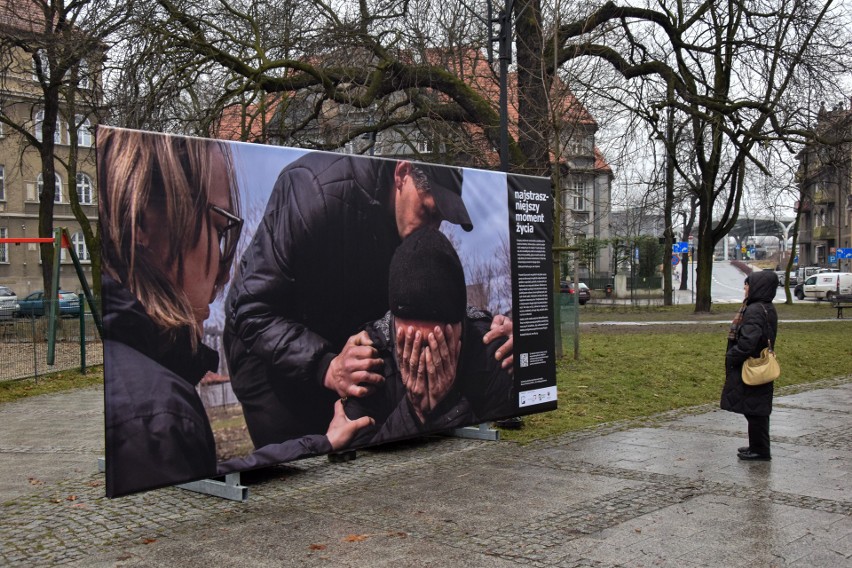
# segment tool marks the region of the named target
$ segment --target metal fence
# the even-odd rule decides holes
[[[81,315],[74,314],[58,318],[56,325],[56,339],[53,365],[47,365],[49,325],[49,317],[41,315],[27,314],[0,319],[0,381],[36,377],[61,370],[82,369],[103,363],[103,353],[102,344],[91,314],[86,312]]]
[[[577,317],[579,313],[574,303],[573,295],[563,294],[558,294],[556,298],[556,307],[555,320],[558,327],[555,339],[557,342],[557,353],[559,353],[560,342],[561,344],[561,352],[564,357],[572,358],[574,353],[574,347],[575,337],[579,331]]]
[[[593,276],[595,277],[590,277],[583,281],[585,282],[590,289],[595,290],[605,290],[606,286],[608,285],[612,286],[614,283],[612,277],[608,276]]]
[[[662,276],[644,277],[635,276],[627,278],[627,285],[628,289],[641,290],[658,290],[663,288]]]

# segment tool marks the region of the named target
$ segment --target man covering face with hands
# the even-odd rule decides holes
[[[361,432],[354,442],[355,446],[389,441],[505,417],[513,411],[512,377],[493,356],[503,342],[483,343],[483,336],[490,330],[492,314],[468,307],[463,269],[457,254],[449,240],[438,230],[424,227],[403,240],[392,258],[389,273],[389,312],[381,319],[365,326],[365,333],[383,361],[384,383],[367,397],[346,400],[346,412],[350,419],[371,415],[376,421],[376,425]]]

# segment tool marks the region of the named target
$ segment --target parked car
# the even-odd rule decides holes
[[[581,282],[580,281],[579,286],[578,304],[585,305],[591,298],[591,292],[587,285]],[[574,282],[566,282],[562,281],[559,292],[573,295],[575,293],[574,288]]]
[[[49,303],[46,304],[43,291],[37,291],[30,294],[23,299],[19,301],[19,306],[18,315],[23,316],[42,316],[49,313]],[[58,294],[58,315],[63,316],[78,316],[80,311],[80,304],[79,297],[74,293],[60,290]]]
[[[837,295],[846,295],[852,293],[852,273],[828,272],[823,272],[809,277],[804,283],[803,290],[803,296],[830,300]]]
[[[10,319],[15,315],[19,308],[18,299],[14,291],[5,286],[0,286],[0,319]]]

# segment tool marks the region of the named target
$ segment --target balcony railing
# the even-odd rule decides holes
[[[835,231],[834,227],[828,226],[821,226],[813,228],[813,235],[814,239],[824,240],[833,239],[835,238]]]
[[[813,199],[814,203],[821,204],[828,204],[834,202],[834,193],[830,191],[826,190],[818,190],[814,192]]]

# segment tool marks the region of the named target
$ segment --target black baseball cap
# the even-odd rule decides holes
[[[472,230],[473,226],[462,198],[462,183],[463,177],[461,168],[412,162],[412,166],[423,171],[429,181],[429,186],[437,208],[443,219],[460,226],[467,232]]]
[[[430,227],[423,227],[408,235],[397,248],[391,260],[389,271],[389,308],[395,316],[407,319],[454,323],[460,322],[466,313],[467,293],[462,264],[452,244],[442,232]]]

